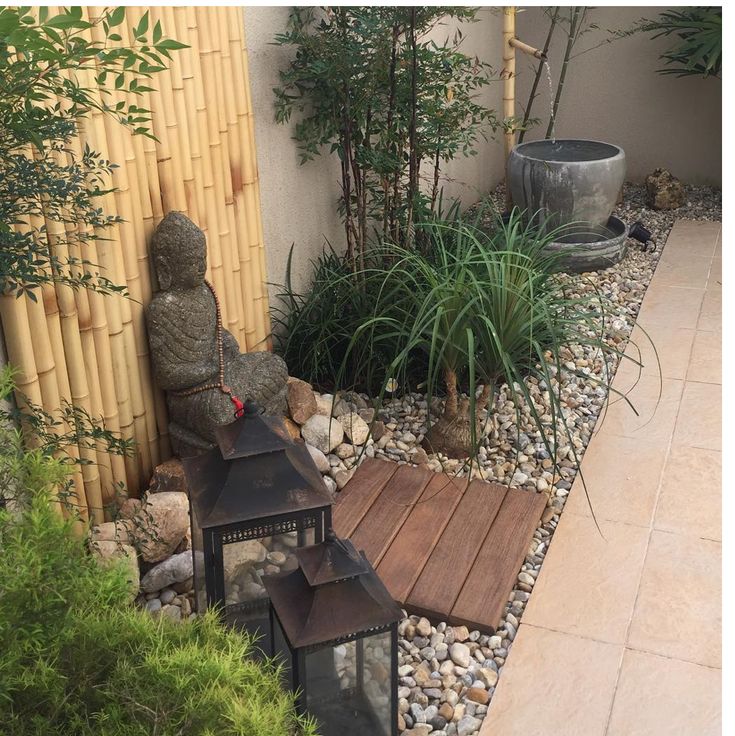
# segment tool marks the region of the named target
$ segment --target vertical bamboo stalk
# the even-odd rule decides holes
[[[504,144],[506,175],[506,187],[505,198],[506,210],[510,210],[512,206],[512,200],[507,173],[508,158],[513,149],[515,142],[515,132],[512,125],[512,120],[515,113],[515,50],[510,41],[515,37],[515,20],[516,10],[515,6],[505,6],[503,20],[503,76],[504,80],[503,97],[503,111],[505,127]]]

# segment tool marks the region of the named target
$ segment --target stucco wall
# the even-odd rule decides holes
[[[638,35],[596,48],[575,60],[569,70],[556,128],[558,137],[582,137],[610,140],[626,149],[629,178],[640,180],[657,166],[666,166],[686,182],[718,184],[721,180],[721,81],[714,79],[678,79],[657,74],[658,55],[669,43],[663,39],[652,42],[648,36]],[[339,172],[336,157],[325,155],[301,167],[289,127],[275,124],[272,88],[278,84],[278,70],[286,64],[288,50],[271,44],[275,34],[286,27],[288,7],[247,7],[245,17],[256,132],[268,274],[270,282],[282,283],[289,249],[293,242],[295,286],[306,287],[311,273],[308,263],[322,248],[326,237],[338,249],[343,243],[341,226],[335,212],[339,191]],[[503,178],[503,150],[501,133],[479,145],[479,155],[469,159],[459,158],[446,167],[446,196],[458,196],[468,205],[485,194]],[[502,15],[498,8],[482,7],[478,24],[465,24],[464,50],[491,63],[496,70],[502,69]],[[662,9],[643,7],[599,7],[589,12],[602,29],[627,29],[639,17],[653,17]],[[542,45],[548,22],[540,8],[532,8],[518,14],[518,37],[534,45]],[[518,113],[526,102],[535,67],[519,53],[517,87]],[[502,82],[496,81],[483,92],[483,103],[502,111]],[[563,33],[558,33],[550,53],[555,84],[563,50]],[[533,115],[544,118],[549,106],[545,81]],[[605,32],[597,31],[587,34],[580,43],[580,49],[595,45]],[[545,123],[527,136],[528,141],[544,134]],[[447,27],[437,30],[437,38],[445,37],[452,29]]]
[[[669,168],[676,176],[689,183],[721,184],[721,81],[717,79],[680,78],[655,72],[664,65],[657,56],[672,45],[671,39],[651,39],[650,35],[640,33],[593,49],[574,60],[569,66],[556,126],[557,137],[580,137],[605,140],[618,144],[626,151],[629,179],[640,180],[658,166]],[[644,7],[597,7],[589,12],[589,18],[601,27],[585,35],[578,43],[578,50],[591,48],[608,36],[605,29],[628,29],[639,18],[654,19],[664,8]],[[548,19],[541,8],[532,8],[518,14],[517,31],[519,37],[531,45],[542,46],[548,29]],[[526,136],[528,140],[543,136],[548,118],[548,88],[545,77],[539,87],[541,94],[534,104],[533,115],[544,118],[544,124]],[[525,56],[518,69],[517,100],[525,106],[534,71]],[[564,33],[557,32],[551,47],[550,62],[554,84],[558,79],[566,38]]]

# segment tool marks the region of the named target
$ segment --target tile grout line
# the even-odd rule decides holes
[[[645,552],[638,580],[636,594],[625,634],[624,641],[605,725],[604,734],[608,735],[621,674],[623,662],[628,646],[628,641],[640,594],[643,576],[650,549],[652,535],[655,528],[655,521],[661,495],[662,482],[665,470],[671,456],[671,452],[684,394],[686,378],[682,382],[682,390],[679,395],[676,415],[667,446],[665,458],[660,471],[658,481],[654,505],[649,528]],[[697,313],[696,324],[698,324],[703,309],[704,299],[701,299]],[[686,375],[688,374],[693,350],[693,342],[688,359]],[[649,290],[657,277],[655,272],[649,284]],[[631,651],[638,651],[631,647]],[[716,249],[716,240],[713,254]]]

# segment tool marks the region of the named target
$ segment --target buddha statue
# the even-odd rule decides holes
[[[286,391],[287,367],[282,358],[270,352],[241,353],[236,339],[222,326],[218,298],[206,279],[206,240],[203,232],[181,212],[171,212],[159,224],[152,238],[152,258],[160,288],[145,311],[155,379],[159,387],[165,390],[169,415],[169,431],[174,452],[183,457],[205,451],[215,445],[215,427],[233,422],[237,409],[248,399],[254,400],[270,415],[284,415],[286,411]]]

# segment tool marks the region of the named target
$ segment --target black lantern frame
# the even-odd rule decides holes
[[[295,553],[298,547],[322,541],[331,525],[331,497],[305,445],[292,440],[282,420],[249,412],[231,424],[217,429],[218,446],[202,455],[182,460],[189,490],[195,589],[199,611],[214,607],[219,610],[225,622],[263,637],[260,644],[266,652],[270,647],[269,602],[263,581],[270,575],[297,568]]]
[[[362,552],[358,554],[350,540],[340,540],[330,531],[325,542],[298,550],[299,570],[269,578],[266,583],[271,599],[270,615],[273,634],[272,656],[284,655],[289,686],[297,695],[297,706],[300,712],[310,714],[317,719],[321,736],[398,736],[398,624],[402,613]]]

